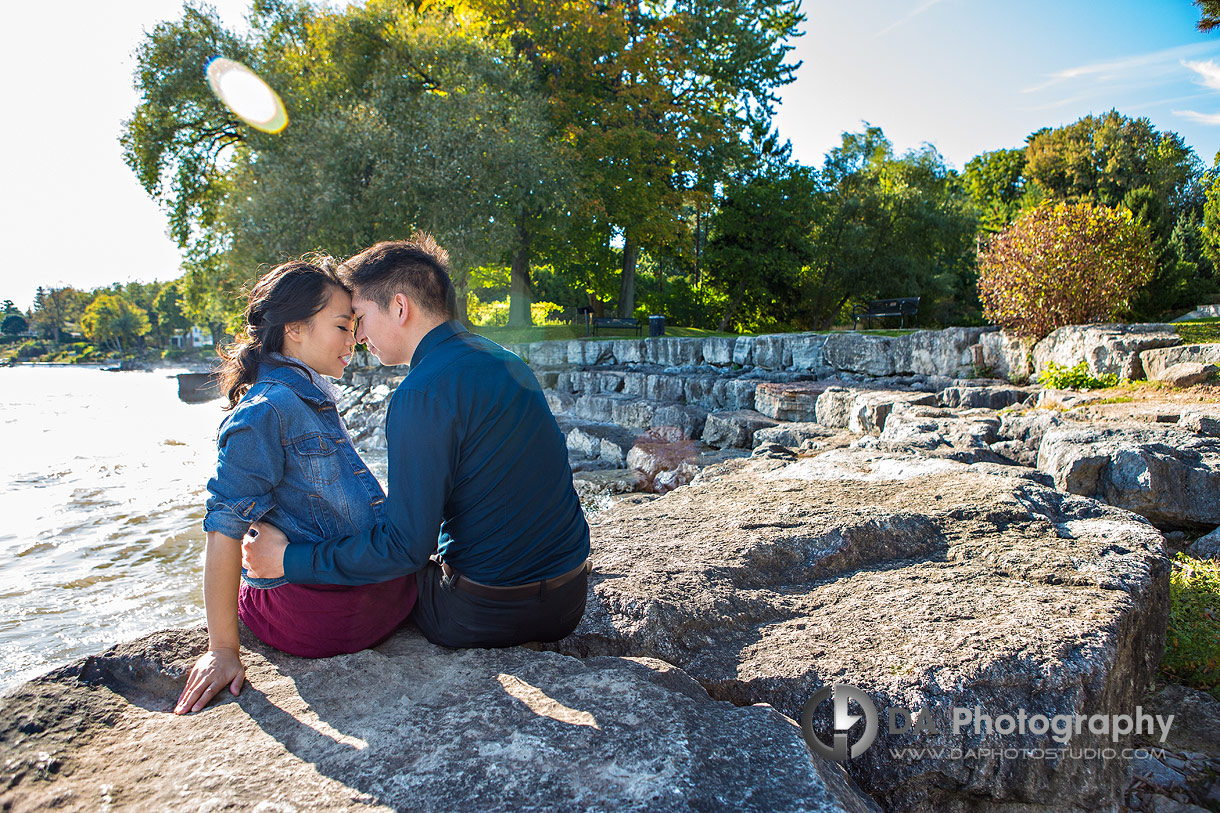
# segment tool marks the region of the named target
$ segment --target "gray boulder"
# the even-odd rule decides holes
[[[1207,344],[1195,344],[1149,349],[1141,352],[1140,359],[1148,379],[1159,380],[1163,372],[1174,365],[1185,362],[1220,365],[1220,344],[1209,343]]]
[[[856,433],[879,432],[884,428],[886,418],[896,404],[905,403],[915,405],[935,405],[939,402],[934,394],[904,391],[856,389],[833,386],[826,389],[816,400],[815,416],[818,423],[831,428],[847,428]]]
[[[1195,558],[1220,560],[1220,528],[1217,529],[1195,540],[1186,551]]]
[[[1026,339],[1011,335],[1004,331],[984,332],[979,338],[982,360],[982,366],[990,370],[993,375],[1015,381],[1029,379],[1033,372],[1031,360],[1032,352],[1035,342],[1031,339]]]
[[[1057,488],[1070,493],[1093,497],[1142,515],[1162,527],[1215,527],[1220,525],[1220,439],[1195,434],[1170,425],[1117,425],[1065,427],[1048,431],[1043,438],[1037,459],[1037,469],[1053,477]]]
[[[1035,372],[1040,374],[1053,362],[1062,366],[1071,367],[1084,360],[1093,376],[1113,374],[1125,379],[1141,379],[1145,377],[1140,355],[1147,350],[1181,344],[1181,339],[1169,324],[1094,324],[1069,326],[1057,329],[1035,345],[1033,352]]]
[[[813,422],[797,422],[793,423],[784,423],[773,427],[758,429],[753,433],[752,444],[755,447],[766,444],[774,444],[793,449],[799,448],[806,440],[825,438],[836,434],[834,430]]]
[[[754,392],[755,410],[776,420],[809,422],[816,419],[815,405],[819,396],[832,385],[828,382],[806,382],[775,383],[765,382],[757,385]]]
[[[410,627],[374,650],[319,661],[288,657],[246,637],[249,684],[238,699],[228,695],[203,712],[184,718],[169,713],[194,659],[206,646],[204,629],[160,632],[57,670],[0,698],[0,752],[7,778],[0,795],[3,809],[168,809],[343,810],[706,809],[877,811],[835,765],[810,755],[797,726],[767,706],[740,708],[711,700],[697,683],[669,664],[647,659],[593,658],[584,661],[525,649],[453,651],[432,646]]]
[[[1065,421],[1058,413],[1041,410],[1027,413],[1007,413],[1001,416],[1000,425],[997,430],[999,440],[991,446],[994,450],[1006,457],[1022,465],[1033,467],[1037,465],[1038,452],[1044,435],[1050,429],[1062,426]]]
[[[889,811],[1048,811],[1114,808],[1127,781],[1120,760],[1000,759],[1000,748],[1057,748],[1049,734],[952,731],[949,707],[984,710],[989,714],[1130,714],[1155,673],[1167,629],[1169,568],[1157,530],[1130,513],[1016,478],[977,473],[980,468],[948,460],[843,449],[793,461],[769,455],[709,467],[689,486],[646,504],[614,507],[594,518],[594,571],[588,611],[578,630],[556,648],[576,655],[625,654],[660,658],[683,668],[718,698],[741,704],[767,702],[796,720],[812,694],[832,682],[860,687],[883,713],[878,742],[845,765],[852,776]],[[884,721],[887,707],[927,711],[938,731],[891,733]],[[1070,739],[1073,748],[1123,746],[1086,730]]]
[[[615,424],[582,423],[566,433],[566,444],[570,456],[595,463],[604,468],[625,468],[627,453],[641,433],[638,430],[634,431]]]
[[[969,463],[983,462],[1004,463],[1005,459],[990,448],[998,439],[998,430],[1001,421],[992,410],[977,410],[957,411],[944,408],[898,404],[891,412],[879,437],[880,444],[877,448],[892,451],[918,450],[922,453]]]
[[[733,410],[729,411],[708,413],[701,440],[708,445],[720,448],[730,448],[751,449],[754,432],[760,429],[776,426],[776,421],[752,410]]]
[[[1176,363],[1163,370],[1156,376],[1156,380],[1174,387],[1188,387],[1202,383],[1212,377],[1220,369],[1215,364],[1186,361]]]
[[[997,410],[1023,403],[1036,393],[1036,389],[1007,386],[958,386],[947,387],[939,393],[940,402],[946,407],[967,409],[982,408]]]
[[[1191,411],[1181,413],[1177,423],[1178,427],[1202,435],[1214,437],[1220,437],[1220,416]]]

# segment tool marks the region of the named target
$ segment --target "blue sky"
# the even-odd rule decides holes
[[[805,0],[806,34],[798,40],[795,55],[804,61],[796,82],[786,88],[777,124],[793,144],[798,161],[818,164],[843,131],[860,130],[862,120],[881,127],[901,152],[929,141],[959,170],[973,156],[985,150],[1023,146],[1025,136],[1041,127],[1063,125],[1114,108],[1131,117],[1147,116],[1159,130],[1175,130],[1210,167],[1220,146],[1220,35],[1196,32],[1197,11],[1189,0],[1024,0],[1018,3],[995,0],[875,0],[847,3],[836,0]]]
[[[818,164],[844,131],[860,130],[863,121],[882,127],[900,152],[931,142],[957,169],[982,150],[1021,146],[1029,132],[1114,108],[1129,116],[1147,116],[1158,129],[1177,131],[1209,167],[1220,149],[1220,34],[1204,35],[1193,29],[1198,15],[1190,0],[1021,0],[805,0],[806,35],[798,40],[796,56],[804,61],[795,83],[786,88],[777,123],[800,162]],[[120,123],[138,102],[131,86],[132,54],[144,28],[180,15],[181,0],[126,0],[120,3],[67,0],[48,10],[33,3],[9,4],[0,33],[0,71],[5,78],[5,121],[1,129],[0,228],[5,260],[0,266],[0,296],[27,307],[38,283],[92,287],[114,281],[168,279],[178,276],[178,252],[165,235],[164,216],[142,191],[121,159],[117,140]],[[238,25],[246,10],[247,0],[214,0],[225,22]]]

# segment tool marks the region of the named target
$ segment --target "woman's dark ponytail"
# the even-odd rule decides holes
[[[259,279],[250,294],[245,314],[244,336],[239,336],[237,341],[219,351],[222,359],[219,375],[222,389],[229,401],[226,410],[232,410],[257,379],[259,366],[264,363],[279,363],[270,358],[270,354],[283,352],[285,328],[290,323],[308,321],[326,305],[333,288],[344,288],[329,259],[322,257],[317,264],[301,260],[281,264]]]

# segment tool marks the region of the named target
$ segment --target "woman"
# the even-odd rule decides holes
[[[236,696],[245,678],[239,654],[238,617],[265,643],[294,655],[317,658],[357,651],[383,641],[405,619],[417,599],[414,575],[359,587],[289,584],[283,579],[249,579],[242,570],[240,541],[253,521],[263,519],[284,530],[294,544],[313,544],[326,539],[354,534],[383,519],[385,497],[380,485],[354,451],[335,404],[335,387],[321,376],[340,377],[354,347],[352,299],[335,274],[304,261],[281,264],[259,280],[250,295],[245,317],[247,338],[226,352],[220,375],[232,412],[220,426],[217,474],[210,482],[204,529],[207,533],[204,585],[209,647],[193,668],[175,710],[179,715],[202,709],[226,684]]]

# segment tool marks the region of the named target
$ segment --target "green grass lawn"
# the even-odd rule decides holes
[[[1182,339],[1184,343],[1190,344],[1211,343],[1220,342],[1220,317],[1212,317],[1207,319],[1193,320],[1187,322],[1173,323],[1174,329]]]

